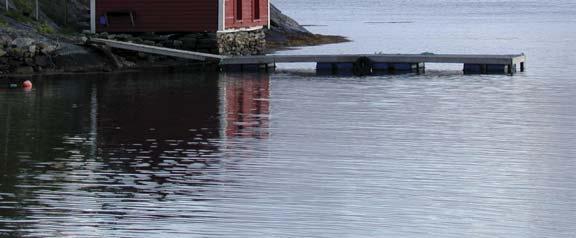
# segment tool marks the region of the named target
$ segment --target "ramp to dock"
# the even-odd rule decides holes
[[[331,71],[337,71],[340,69],[356,69],[359,64],[369,71],[379,70],[396,72],[407,69],[419,72],[424,70],[424,63],[457,63],[464,64],[464,73],[501,73],[514,74],[518,64],[520,67],[520,72],[524,71],[526,58],[525,54],[499,55],[431,54],[341,54],[319,55],[272,55],[250,56],[226,56],[160,47],[125,42],[105,39],[93,38],[91,42],[107,45],[108,47],[173,57],[203,61],[216,61],[224,68],[238,68],[242,69],[247,68],[253,69],[273,67],[276,63],[304,63],[308,62],[317,63],[317,69],[324,69],[328,68]]]
[[[219,61],[228,57],[219,55],[197,52],[160,47],[119,41],[98,38],[94,38],[89,41],[96,43],[107,45],[108,47],[133,51],[152,54],[168,56],[179,58],[195,60],[204,61]]]

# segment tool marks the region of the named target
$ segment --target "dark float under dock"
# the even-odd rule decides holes
[[[278,63],[316,63],[318,73],[347,73],[359,75],[365,75],[383,73],[402,73],[406,72],[425,73],[425,63],[454,63],[463,64],[463,70],[465,74],[504,74],[513,75],[519,71],[524,73],[526,58],[525,54],[507,55],[473,55],[451,54],[351,54],[329,55],[273,55],[251,56],[226,56],[181,50],[102,39],[92,39],[92,43],[103,44],[109,47],[146,53],[203,61],[214,61],[220,65],[223,70],[232,71],[250,71],[273,68]]]

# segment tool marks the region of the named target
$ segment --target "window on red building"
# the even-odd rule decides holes
[[[260,0],[254,0],[253,6],[254,10],[254,19],[256,20],[261,18],[260,9]]]
[[[242,20],[243,18],[243,0],[236,0],[236,20]]]

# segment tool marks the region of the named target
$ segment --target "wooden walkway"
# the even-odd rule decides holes
[[[92,42],[106,45],[111,48],[114,48],[139,52],[160,55],[169,56],[179,58],[195,60],[204,61],[219,61],[228,57],[225,56],[196,52],[166,48],[126,42],[111,40],[95,38],[90,40]]]
[[[445,54],[424,55],[416,54],[343,54],[339,55],[276,55],[254,56],[241,56],[224,58],[220,63],[224,65],[233,64],[263,64],[286,63],[309,62],[341,63],[350,62],[354,62],[358,59],[364,57],[368,58],[374,62],[415,63],[413,62],[430,63],[452,63],[475,64],[518,64],[525,61],[525,55],[467,55]]]
[[[370,62],[370,70],[387,70],[396,71],[409,69],[419,71],[424,69],[424,63],[455,63],[464,64],[464,69],[465,73],[503,73],[512,74],[516,73],[518,65],[520,72],[524,72],[526,57],[524,54],[509,55],[474,55],[452,54],[349,54],[327,55],[273,55],[251,56],[226,56],[181,50],[137,44],[112,40],[100,39],[93,39],[90,41],[114,48],[181,58],[204,61],[217,61],[224,69],[228,66],[239,66],[241,70],[245,66],[251,66],[245,68],[259,68],[257,66],[273,66],[277,63],[300,63],[311,62],[316,63],[319,70],[343,71],[356,69],[359,62],[363,60]]]

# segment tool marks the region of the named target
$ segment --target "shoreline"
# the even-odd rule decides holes
[[[21,78],[41,76],[73,75],[78,74],[101,74],[116,73],[157,71],[168,72],[172,71],[181,72],[218,72],[218,66],[212,63],[180,59],[170,57],[120,50],[101,49],[89,44],[89,39],[84,41],[82,44],[78,43],[79,39],[85,36],[81,36],[65,37],[53,35],[54,36],[42,36],[45,40],[53,37],[57,37],[61,48],[53,50],[53,52],[60,51],[59,54],[63,51],[75,51],[77,54],[71,54],[53,55],[49,57],[53,62],[55,59],[61,63],[56,64],[52,62],[51,68],[46,68],[39,72],[28,72],[0,73],[0,80],[3,81],[10,78]],[[347,38],[340,36],[313,34],[291,34],[286,36],[286,40],[280,41],[271,41],[267,42],[266,54],[275,53],[281,51],[292,50],[296,48],[350,42]]]
[[[9,77],[28,77],[38,75],[48,75],[144,71],[150,68],[161,68],[168,71],[179,68],[194,71],[217,71],[218,66],[207,62],[201,62],[116,49],[91,43],[90,38],[95,37],[198,52],[215,53],[211,44],[207,44],[203,38],[214,37],[214,33],[184,33],[162,34],[147,33],[133,34],[112,34],[104,33],[92,34],[85,32],[79,33],[78,29],[68,34],[49,18],[44,19],[51,23],[52,28],[41,28],[43,23],[23,17],[15,18],[0,12],[0,80]],[[264,37],[266,47],[258,53],[263,54],[269,54],[301,47],[343,43],[351,41],[342,36],[314,34],[272,5],[270,27],[262,29],[262,35],[246,35],[250,37]]]
[[[312,34],[309,35],[298,35],[288,36],[288,42],[272,42],[268,43],[270,50],[266,53],[275,53],[279,51],[292,50],[296,48],[315,46],[344,43],[352,41],[343,36],[332,35]]]
[[[93,73],[144,72],[151,68],[163,71],[189,71],[194,72],[209,71],[218,72],[218,67],[212,63],[195,61],[122,50],[110,49],[90,44],[89,38],[83,35],[68,36],[55,34],[51,35],[45,35],[34,32],[3,27],[0,31],[0,64],[5,70],[11,67],[15,72],[3,72],[0,67],[0,81],[9,78],[18,78],[47,75],[63,75]],[[267,46],[265,54],[269,54],[301,47],[336,44],[350,41],[346,38],[341,36],[324,35],[308,33],[280,33],[270,30],[267,34]],[[281,40],[276,39],[280,34]]]

